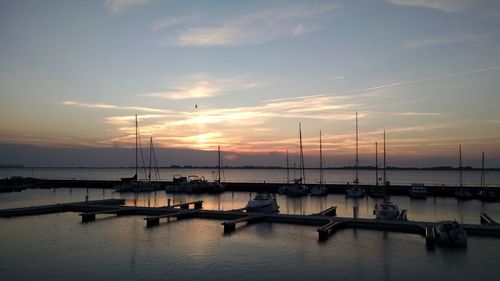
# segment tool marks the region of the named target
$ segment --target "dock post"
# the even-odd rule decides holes
[[[227,223],[229,224],[224,224],[224,233],[229,233],[234,232],[236,228],[236,224],[232,223]]]
[[[82,219],[82,223],[90,222],[91,221],[95,221],[96,216],[95,213],[84,213],[81,215]]]
[[[426,248],[430,250],[434,249],[436,241],[436,239],[433,228],[432,226],[426,226],[425,229],[426,244]]]
[[[358,218],[358,208],[357,206],[353,206],[353,218],[356,219]]]
[[[170,207],[171,203],[171,199],[169,198],[167,202],[167,207]]]
[[[197,209],[201,209],[202,207],[202,205],[203,201],[198,201],[194,203],[194,208]]]
[[[146,219],[147,223],[147,227],[151,227],[158,226],[159,224],[159,218],[155,217],[149,217]]]

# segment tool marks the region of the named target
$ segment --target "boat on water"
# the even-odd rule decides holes
[[[478,197],[481,201],[486,202],[495,202],[497,199],[497,195],[495,191],[486,188],[485,179],[484,151],[482,154],[482,161],[480,179],[480,185],[481,189],[477,194]]]
[[[411,198],[418,199],[425,199],[427,196],[427,190],[424,185],[423,183],[411,183],[411,185],[409,189],[409,195]]]
[[[323,168],[323,164],[322,147],[321,130],[320,132],[320,165],[319,169],[320,173],[320,180],[318,185],[313,185],[315,186],[310,187],[310,195],[313,196],[326,196],[327,194],[327,189],[325,185],[324,186]]]
[[[247,212],[272,213],[278,213],[279,211],[279,207],[274,196],[268,193],[258,193],[253,199],[249,200],[245,208]]]
[[[354,186],[350,187],[347,187],[347,188],[345,192],[345,196],[349,198],[360,198],[365,197],[365,193],[366,194],[364,189],[358,186],[359,182],[359,173],[358,168],[359,164],[358,143],[358,114],[357,112],[355,113],[356,117],[356,149],[355,170],[355,175]]]
[[[305,172],[304,159],[302,141],[301,124],[299,121],[299,149],[300,153],[299,154],[300,174],[300,178],[294,179],[292,184],[288,184],[285,186],[279,188],[279,192],[288,196],[304,196],[307,194],[308,190],[307,186],[305,186]]]
[[[285,194],[289,196],[303,196],[307,194],[307,187],[302,183],[304,179],[300,178],[299,179],[295,179],[293,180],[294,182],[286,187],[286,192]]]
[[[287,188],[290,183],[290,174],[289,161],[289,157],[288,148],[286,151],[286,163],[287,177],[286,184],[278,188],[278,193],[281,194],[286,194],[287,192]]]
[[[463,246],[467,244],[467,233],[459,223],[455,221],[439,221],[437,225],[433,228],[436,238],[436,242],[440,244],[448,245],[452,245]]]
[[[459,187],[455,192],[455,197],[459,200],[468,200],[472,199],[472,193],[464,188],[463,185],[462,158],[462,154],[461,145],[459,145]]]
[[[172,181],[172,185],[166,185],[166,192],[171,193],[202,193],[208,191],[208,181],[203,177],[199,177],[195,175],[191,175],[187,177],[185,176],[175,175]]]
[[[222,168],[221,161],[221,155],[220,146],[218,146],[218,163],[217,167],[218,171],[218,178],[208,185],[208,193],[215,194],[224,192],[225,188],[224,184],[221,181],[221,166]]]
[[[387,187],[389,186],[389,182],[386,179],[386,135],[384,129],[383,139],[384,137],[384,147],[383,176],[385,196],[383,201],[375,205],[374,212],[376,219],[386,219],[384,220],[395,219],[399,217],[400,211],[397,204],[392,203],[389,199],[389,195],[387,192]]]
[[[374,213],[376,217],[376,219],[386,219],[384,220],[394,219],[398,217],[400,213],[398,206],[387,199],[384,199],[383,201],[375,205]]]
[[[113,187],[115,190],[121,192],[145,192],[154,191],[159,189],[159,183],[157,182],[155,183],[151,181],[152,165],[154,158],[155,166],[154,172],[157,180],[159,182],[159,172],[153,145],[152,138],[150,138],[150,154],[149,175],[146,180],[138,180],[138,154],[140,145],[139,140],[138,118],[136,113],[135,118],[135,174],[133,177],[125,178],[121,178],[121,183]],[[145,175],[146,173],[146,167],[143,167]],[[141,146],[141,157],[143,156]],[[144,158],[142,158],[143,162],[144,164]]]

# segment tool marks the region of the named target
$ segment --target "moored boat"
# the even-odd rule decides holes
[[[385,200],[375,205],[374,213],[376,217],[376,219],[394,219],[398,217],[400,213],[399,209],[397,205],[387,200]]]
[[[253,199],[249,200],[245,208],[247,212],[273,213],[278,213],[279,211],[279,207],[274,196],[268,193],[258,193]]]
[[[424,185],[423,183],[412,183],[409,189],[409,195],[411,198],[418,199],[425,199],[427,196],[427,190]]]
[[[319,185],[317,185],[311,186],[309,191],[311,196],[326,196],[327,194],[327,189],[325,185],[324,187],[323,167],[322,145],[321,133],[321,129],[320,132],[320,165],[319,169],[320,173],[320,178]]]
[[[436,242],[441,244],[450,245],[467,245],[467,233],[459,223],[455,221],[441,221],[434,227],[434,231],[436,238]]]
[[[358,186],[359,182],[358,167],[359,162],[358,145],[358,114],[357,112],[355,113],[356,117],[356,140],[355,171],[355,175],[354,186],[350,187],[349,189],[349,186],[346,190],[345,196],[347,197],[354,198],[360,198],[365,197],[365,190]]]

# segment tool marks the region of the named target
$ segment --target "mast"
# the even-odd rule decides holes
[[[481,181],[480,185],[482,189],[483,188],[485,187],[485,178],[484,161],[484,151],[482,152],[481,169]]]
[[[218,181],[220,184],[221,180],[221,160],[220,145],[218,147]]]
[[[356,111],[355,115],[356,113],[356,151],[355,168],[355,183],[357,186],[359,182],[358,171],[358,166],[359,162],[358,151],[358,114]]]
[[[379,178],[378,175],[378,144],[379,143],[375,142],[376,154],[375,161],[376,159],[375,163],[376,179],[376,185],[377,187],[379,183],[377,182],[379,181],[378,178]]]
[[[138,176],[138,125],[137,114],[135,114],[135,170],[136,180],[139,178],[137,178]]]
[[[323,161],[322,150],[322,146],[321,129],[320,131],[320,185],[324,184],[323,183]]]
[[[300,148],[300,157],[301,173],[301,177],[304,184],[305,182],[305,173],[303,149],[302,140],[301,128],[301,124],[299,121],[299,130]]]
[[[290,183],[290,179],[289,166],[289,159],[288,148],[286,151],[286,159],[287,175],[287,184]]]
[[[462,167],[462,156],[461,145],[459,145],[459,176],[460,188],[464,187],[463,186],[463,182]]]
[[[386,179],[386,137],[385,130],[384,130],[383,134],[384,139],[384,143],[383,148],[384,148],[383,165],[383,176],[384,186],[385,186],[387,182]]]
[[[152,162],[152,154],[153,144],[152,137],[150,137],[150,142],[149,159],[149,169],[148,180],[151,181]]]

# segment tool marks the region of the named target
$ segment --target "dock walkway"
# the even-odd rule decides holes
[[[0,217],[6,218],[64,212],[79,212],[83,214],[87,214],[89,221],[95,220],[95,214],[135,215],[144,216],[148,227],[157,226],[160,219],[172,217],[181,218],[198,218],[223,220],[224,232],[228,233],[236,230],[236,224],[244,222],[250,223],[257,222],[285,223],[290,224],[315,226],[319,227],[318,232],[320,240],[324,240],[340,228],[350,228],[402,232],[423,235],[426,239],[428,245],[432,244],[435,239],[432,229],[438,223],[432,222],[411,221],[405,220],[383,220],[329,216],[319,214],[307,215],[278,214],[249,213],[241,211],[224,211],[199,209],[195,207],[191,209],[184,209],[169,207],[146,207],[124,206],[125,199],[111,199],[83,202],[56,204],[52,205],[0,210]],[[462,225],[469,235],[475,235],[500,237],[500,224],[466,224]]]

